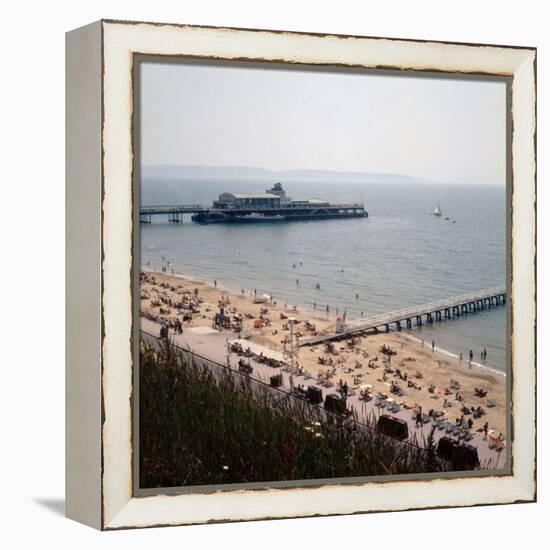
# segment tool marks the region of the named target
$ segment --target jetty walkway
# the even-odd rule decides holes
[[[195,204],[190,204],[188,205],[170,205],[144,206],[140,207],[140,223],[149,224],[152,222],[152,216],[167,215],[170,223],[182,223],[184,215],[196,214],[210,210],[207,207]]]
[[[340,339],[369,330],[390,330],[390,325],[395,325],[395,329],[399,331],[404,325],[408,328],[412,328],[413,322],[420,327],[423,323],[432,324],[434,320],[439,321],[456,317],[506,303],[506,289],[502,287],[493,287],[437,301],[351,321],[337,320],[335,331],[300,341],[300,345],[314,345],[328,341]]]

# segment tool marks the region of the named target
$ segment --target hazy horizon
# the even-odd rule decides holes
[[[455,185],[468,185],[501,186],[501,182],[482,182],[472,181],[468,182],[456,181],[437,181],[426,178],[413,177],[407,174],[371,172],[357,172],[315,169],[288,169],[272,170],[254,166],[222,165],[194,165],[159,164],[155,165],[142,165],[142,177],[148,178],[193,179],[214,179],[241,180],[245,183],[254,183],[260,180],[270,181],[289,174],[281,183],[285,181],[316,184],[319,180],[309,179],[304,174],[301,178],[297,176],[298,172],[310,173],[312,178],[315,172],[344,177],[369,178],[362,182],[356,179],[354,183],[361,184],[380,183],[379,179],[385,179],[384,183],[438,185],[436,184]],[[218,174],[194,175],[189,174],[167,173],[168,170],[179,169],[183,168],[214,170],[257,170],[265,173],[261,175],[255,175],[246,174],[238,175],[233,172],[222,176]],[[161,169],[165,169],[166,173],[160,173]],[[326,178],[327,182],[334,181]],[[154,173],[157,169],[159,172]]]
[[[408,76],[392,76],[345,72],[321,72],[294,69],[148,62],[141,64],[141,160],[144,170],[162,167],[197,167],[215,170],[221,168],[265,170],[275,172],[315,171],[404,177],[429,183],[505,185],[506,181],[506,85],[499,81],[479,81]]]

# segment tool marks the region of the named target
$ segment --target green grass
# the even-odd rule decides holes
[[[167,343],[155,347],[142,343],[140,351],[140,484],[141,488],[184,486],[382,475],[441,471],[447,468],[436,458],[432,445],[428,443],[428,451],[409,445],[405,445],[357,424],[353,418],[342,421],[331,416],[326,418],[322,411],[302,401],[275,391],[264,385],[239,376],[219,366],[206,365]],[[373,417],[367,423],[373,429],[375,421]]]

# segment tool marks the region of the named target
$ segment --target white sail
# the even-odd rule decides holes
[[[441,208],[440,207],[437,203],[433,213],[436,216],[441,216],[442,214]]]

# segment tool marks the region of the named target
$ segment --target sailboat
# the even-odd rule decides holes
[[[435,208],[433,212],[433,215],[436,216],[441,216],[442,214],[441,208],[440,207],[438,203],[437,203]]]

